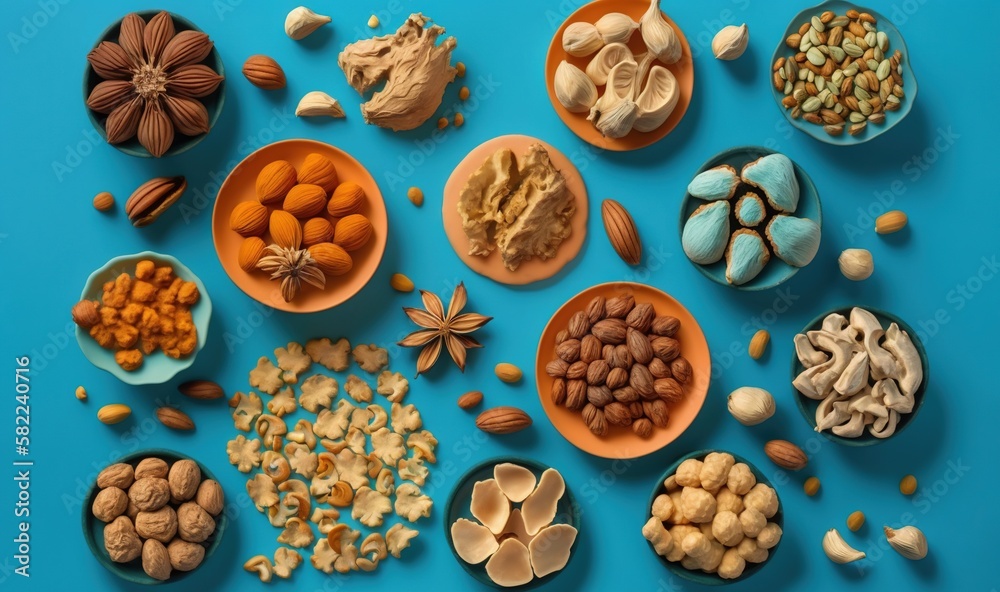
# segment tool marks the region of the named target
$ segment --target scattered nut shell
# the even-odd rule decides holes
[[[456,128],[460,127],[464,124],[465,120],[463,113],[456,113],[453,120],[453,124]]]
[[[529,415],[522,410],[515,407],[505,406],[488,409],[481,413],[476,420],[476,424],[479,429],[488,433],[499,434],[507,434],[519,431],[526,428],[533,423]]]
[[[376,28],[381,24],[377,16],[373,14],[370,17],[367,22],[367,26],[370,28]]]
[[[187,396],[197,399],[207,400],[221,398],[225,394],[221,386],[214,382],[206,380],[193,380],[182,383],[178,387],[179,392]]]
[[[242,72],[249,82],[261,89],[270,90],[276,90],[286,87],[286,77],[282,68],[274,59],[264,55],[251,55],[245,62],[242,69]]]
[[[468,87],[464,86],[459,90],[459,96],[460,100],[465,101],[470,97],[470,91]]]

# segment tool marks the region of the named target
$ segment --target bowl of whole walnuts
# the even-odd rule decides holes
[[[224,513],[224,494],[220,485],[207,470],[194,460],[171,450],[152,449],[131,453],[102,470],[90,490],[83,507],[83,531],[90,550],[102,565],[120,578],[139,584],[155,584],[179,580],[200,566],[218,548],[228,521]]]

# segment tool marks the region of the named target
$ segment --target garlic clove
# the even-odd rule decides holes
[[[764,192],[766,198],[772,207],[782,212],[792,213],[796,210],[800,194],[800,190],[793,163],[788,157],[782,154],[777,153],[764,156],[745,165],[742,170],[741,175],[744,181]]]
[[[589,121],[596,122],[604,111],[610,110],[618,101],[631,97],[632,90],[638,69],[636,62],[630,60],[621,62],[613,67],[609,73],[604,93],[593,106],[588,117]]]
[[[699,199],[710,201],[732,198],[740,182],[740,179],[735,169],[729,165],[720,165],[699,173],[688,185],[687,190],[690,195]]]
[[[848,279],[855,281],[861,281],[866,279],[872,275],[874,268],[872,254],[867,249],[845,249],[838,258],[838,264],[843,275]]]
[[[609,73],[618,63],[629,61],[637,61],[628,47],[622,43],[612,43],[605,46],[591,59],[586,68],[586,74],[593,82],[596,86],[604,86],[607,82]]]
[[[694,211],[685,224],[682,234],[682,246],[685,253],[691,261],[698,264],[707,265],[715,263],[721,259],[725,252],[730,233],[730,225],[729,220],[730,206],[728,201],[716,201],[701,206]]]
[[[820,244],[821,232],[819,227],[813,220],[785,215],[777,215],[769,222],[766,228],[766,234],[776,256],[786,263],[796,267],[803,267],[809,264],[816,255]]]
[[[717,59],[724,60],[734,60],[740,57],[745,51],[747,47],[749,38],[749,33],[747,25],[745,23],[739,26],[730,25],[722,28],[715,36],[712,42],[712,47],[713,53]]]
[[[284,26],[286,34],[294,40],[300,40],[306,37],[322,26],[332,21],[331,17],[318,14],[308,8],[303,6],[299,6],[288,13]]]
[[[665,68],[657,65],[652,67],[644,89],[637,99],[638,115],[633,128],[640,132],[650,132],[660,127],[669,117],[676,107],[680,95],[676,79],[672,72]]]
[[[651,0],[649,8],[640,20],[640,30],[644,43],[649,51],[665,64],[670,65],[679,61],[682,53],[682,47],[677,34],[671,26],[664,19],[659,7],[659,0]]]
[[[897,529],[893,529],[885,525],[884,530],[888,543],[905,558],[913,560],[919,560],[925,558],[929,550],[926,538],[923,532],[916,527],[912,526],[907,526]]]
[[[295,116],[328,116],[336,118],[344,118],[345,114],[338,101],[322,91],[312,91],[303,96],[296,107]]]
[[[727,408],[734,418],[742,424],[748,426],[757,425],[773,416],[775,412],[775,402],[772,395],[764,389],[753,387],[741,387],[731,392],[727,400]]]
[[[605,44],[596,26],[590,23],[580,22],[570,24],[564,31],[562,38],[562,45],[564,50],[570,55],[577,57],[583,57],[591,55],[601,49]]]
[[[823,536],[822,545],[824,551],[829,558],[836,563],[841,564],[849,563],[866,557],[865,553],[853,548],[847,543],[836,529],[831,529]]]
[[[594,25],[605,44],[616,43],[628,43],[633,33],[639,28],[639,24],[632,20],[632,18],[622,13],[613,12],[605,15],[598,20]]]
[[[735,285],[741,285],[750,281],[760,273],[769,260],[770,255],[761,236],[755,231],[748,229],[741,229],[734,232],[725,254],[727,263],[726,270],[726,278],[729,283]]]
[[[597,87],[590,77],[577,67],[564,60],[559,65],[556,70],[554,82],[554,91],[559,102],[568,110],[575,113],[589,112],[598,99]]]
[[[629,98],[624,98],[615,102],[611,109],[602,112],[595,125],[604,137],[615,139],[624,137],[632,130],[639,115],[638,105]]]

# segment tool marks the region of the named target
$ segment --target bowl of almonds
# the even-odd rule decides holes
[[[557,430],[575,446],[594,455],[609,458],[636,458],[656,451],[678,438],[695,419],[706,397],[711,373],[708,345],[698,323],[686,308],[667,294],[650,286],[627,282],[616,282],[594,286],[574,296],[555,313],[542,333],[536,359],[536,381],[543,408]]]
[[[909,54],[901,34],[889,19],[872,10],[839,0],[829,0],[820,5],[800,12],[791,21],[772,58],[771,85],[776,102],[793,126],[823,142],[839,145],[860,144],[881,135],[900,122],[909,112],[917,92],[917,83],[909,63]]]

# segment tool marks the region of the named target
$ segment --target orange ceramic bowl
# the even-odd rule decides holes
[[[711,372],[710,351],[705,337],[698,323],[688,310],[670,295],[650,286],[628,282],[614,282],[593,286],[574,296],[555,313],[543,331],[536,356],[536,382],[542,406],[549,419],[562,436],[581,450],[600,457],[618,459],[630,459],[646,455],[663,448],[678,438],[692,423],[702,407],[708,391]],[[556,334],[566,328],[573,314],[584,309],[595,296],[609,298],[631,293],[638,303],[646,302],[652,304],[657,314],[674,316],[681,322],[677,337],[681,346],[681,355],[689,361],[692,367],[692,378],[684,387],[686,397],[679,403],[671,406],[668,425],[664,428],[656,428],[651,437],[641,438],[628,428],[610,426],[608,434],[602,437],[595,436],[587,427],[580,412],[553,403],[550,396],[553,380],[545,371],[545,365],[555,357]]]
[[[384,253],[388,230],[387,214],[383,199],[375,180],[359,162],[342,150],[321,142],[301,138],[273,143],[252,153],[234,168],[220,188],[213,212],[213,240],[218,257],[230,279],[247,295],[261,303],[280,310],[298,313],[309,313],[330,309],[346,301],[362,289],[374,274]],[[359,250],[352,252],[353,268],[343,276],[327,278],[326,288],[322,290],[304,283],[297,297],[290,302],[285,302],[281,295],[278,282],[270,280],[268,274],[257,271],[250,273],[243,271],[238,264],[238,254],[243,238],[229,227],[231,213],[239,202],[256,200],[256,179],[261,169],[275,160],[285,160],[298,169],[310,153],[318,153],[330,159],[336,167],[340,181],[354,181],[364,189],[366,200],[362,213],[372,223],[373,233],[367,244]]]
[[[545,73],[547,90],[553,107],[565,125],[579,137],[595,147],[613,151],[631,151],[648,146],[667,136],[678,124],[686,112],[692,99],[694,83],[694,68],[690,46],[682,31],[666,14],[662,15],[676,32],[683,49],[681,58],[677,63],[667,66],[656,60],[653,64],[667,67],[675,76],[681,93],[676,106],[670,117],[658,128],[646,133],[633,131],[621,139],[605,138],[586,117],[588,113],[574,113],[567,110],[556,98],[554,87],[555,72],[561,61],[565,60],[583,70],[594,56],[576,57],[567,54],[562,46],[562,34],[570,24],[578,22],[594,23],[608,13],[619,12],[627,15],[637,22],[650,7],[649,0],[597,0],[581,7],[570,15],[555,33],[546,58]],[[636,30],[627,45],[636,56],[646,51],[640,31]],[[598,87],[598,95],[603,94],[604,87]]]

